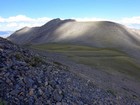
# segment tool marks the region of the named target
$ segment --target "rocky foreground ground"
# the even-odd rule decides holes
[[[93,83],[82,78],[75,74],[71,72],[70,73],[69,67],[65,66],[58,62],[50,62],[45,60],[40,56],[36,54],[31,51],[21,48],[4,39],[0,38],[0,93],[1,103],[4,103],[10,105],[140,105],[139,101],[135,98],[116,96],[111,90],[106,91],[105,89],[100,88]]]

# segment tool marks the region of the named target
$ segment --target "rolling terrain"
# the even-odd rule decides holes
[[[138,63],[135,60],[125,53],[121,51],[111,48],[98,48],[86,46],[75,45],[67,44],[60,44],[52,43],[50,44],[32,45],[31,47],[35,49],[44,51],[53,52],[61,53],[61,54],[65,55],[71,59],[79,63],[83,64],[88,65],[95,68],[101,69],[109,73],[111,73],[116,74],[114,73],[118,72],[131,76],[135,77],[138,80],[140,80],[140,67]]]
[[[24,27],[24,28],[17,31],[7,38],[13,42],[21,45],[30,46],[33,48],[41,50],[45,50],[59,53],[64,54],[73,60],[79,63],[103,70],[107,72],[113,73],[117,72],[125,74],[133,77],[139,80],[140,72],[140,65],[139,67],[140,61],[140,37],[139,30],[131,29],[128,28],[120,24],[112,22],[106,21],[84,22],[78,22],[74,20],[69,19],[65,20],[56,19],[52,20],[40,27],[32,27],[34,28]]]
[[[70,19],[66,20],[54,19],[40,27],[31,27],[33,28],[25,27],[17,31],[7,38],[9,40],[17,44],[22,45],[27,48],[31,49],[35,52],[44,57],[48,60],[52,61],[59,65],[60,64],[66,65],[70,70],[73,73],[91,82],[95,85],[107,90],[111,93],[119,96],[135,98],[139,100],[140,94],[139,88],[140,86],[140,46],[140,31],[138,30],[127,28],[127,27],[117,23],[107,21],[85,22],[79,22]]]
[[[140,101],[139,93],[137,93],[135,89],[131,90],[128,86],[133,81],[123,80],[124,84],[120,83],[118,86],[114,80],[114,83],[110,81],[115,77],[112,78],[112,76],[98,70],[94,69],[90,72],[93,77],[85,78],[88,75],[84,75],[83,72],[78,72],[72,69],[70,65],[68,66],[56,61],[50,61],[47,56],[42,56],[42,54],[38,54],[31,50],[26,49],[16,45],[5,39],[1,38],[0,39],[0,74],[1,78],[0,83],[1,84],[0,89],[0,104],[5,105],[9,104],[16,105],[20,104],[27,105],[40,105],[38,104],[47,105],[45,104],[52,105],[84,105],[86,104],[91,105],[95,104],[99,105],[104,104],[109,105],[113,104],[114,105],[128,105],[130,104],[139,105]],[[82,51],[91,49],[92,48],[76,46],[76,50],[77,49]],[[131,85],[136,87],[135,83],[139,88],[139,84],[134,82]],[[79,70],[83,69],[89,70],[91,69],[85,69],[85,65],[80,69],[81,66],[79,66]],[[63,52],[66,48],[71,46],[69,46],[63,46]],[[111,87],[103,87],[102,83],[109,86]],[[117,76],[117,82],[119,78]],[[93,51],[95,50],[97,49],[93,49]],[[54,45],[57,47],[59,46]],[[94,80],[95,82],[91,81]],[[98,84],[97,86],[96,81]]]
[[[103,87],[112,87],[112,83],[117,84],[118,83],[127,85],[127,86],[130,90],[134,90],[140,93],[138,86],[140,81],[140,68],[139,63],[137,63],[135,59],[131,57],[127,54],[126,53],[115,49],[107,48],[98,48],[80,45],[64,44],[60,43],[62,44],[50,43],[52,44],[49,44],[33,45],[29,47],[38,51],[41,55],[46,56],[54,61],[57,61],[62,63],[63,64],[68,66],[69,67],[73,67],[76,63],[79,64],[86,65],[94,69],[90,69],[92,70],[82,67],[84,66],[78,66],[78,67],[74,72],[78,73],[76,74],[81,74],[84,76],[89,78],[89,80],[95,81],[97,82],[97,79],[95,75],[92,74],[95,74],[99,76],[97,77],[104,83],[97,83],[98,84],[101,86],[101,84],[105,84],[104,86]],[[124,78],[130,82],[130,83],[125,82],[127,81],[122,81],[124,80]],[[137,83],[137,86],[135,85],[132,86],[133,83]],[[110,76],[111,80],[106,79]],[[75,62],[74,64],[72,63],[71,65],[71,62]],[[107,86],[107,83],[108,82],[109,86]],[[128,85],[132,84],[129,87]],[[132,87],[134,88],[136,89],[132,89]],[[103,82],[106,81],[107,81],[105,83]],[[117,83],[114,82],[117,81]],[[119,90],[121,90],[120,87]],[[108,75],[105,74],[107,73]],[[101,74],[102,76],[99,75]],[[97,73],[96,71],[97,69]]]
[[[47,58],[47,60],[53,61],[57,63],[58,64],[60,63],[67,66],[70,70],[71,72],[76,74],[81,77],[86,79],[91,82],[95,85],[100,87],[106,89],[115,95],[127,95],[128,97],[135,96],[134,93],[137,93],[137,98],[140,97],[140,90],[139,92],[140,80],[139,76],[140,74],[140,68],[139,64],[136,63],[134,59],[130,57],[125,53],[121,51],[115,50],[117,49],[103,48],[96,48],[78,45],[66,44],[60,44],[53,43],[49,44],[33,45],[29,47],[35,50],[34,51]]]
[[[140,58],[140,35],[138,30],[136,30],[130,29],[120,24],[112,22],[106,21],[85,22],[78,22],[70,19],[66,20],[54,19],[44,25],[40,27],[31,27],[33,28],[25,27],[17,31],[8,37],[8,39],[15,43],[23,45],[28,44],[28,45],[33,44],[38,45],[36,44],[55,43],[67,43],[74,44],[85,45],[102,48],[115,48],[115,49],[123,51],[136,58]]]

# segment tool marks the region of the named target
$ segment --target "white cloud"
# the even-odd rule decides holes
[[[126,17],[121,19],[116,20],[101,18],[74,18],[78,21],[111,21],[119,23],[131,28],[135,28],[140,29],[140,16],[135,16],[137,17],[128,17],[130,18]]]
[[[131,28],[133,28],[140,29],[140,16],[137,16],[133,17],[126,17],[119,20],[118,21],[118,22],[127,26]]]
[[[16,15],[18,16],[13,16],[6,18],[0,17],[0,30],[2,31],[11,30],[9,31],[14,31],[26,26],[30,27],[39,26],[44,24],[53,18],[44,17],[38,18],[31,18],[24,15]]]
[[[4,18],[0,17],[0,22],[4,22]]]
[[[23,15],[19,15],[11,17],[10,17],[6,19],[5,18],[5,22],[22,22],[20,21],[29,22],[34,21],[34,19],[27,17]]]
[[[40,26],[51,20],[52,18],[45,17],[35,18],[28,17],[24,15],[19,15],[15,16],[12,16],[7,18],[1,17],[0,18],[0,30],[3,31],[8,31],[6,30],[14,31],[26,26],[30,27],[39,26]],[[103,18],[95,18],[97,17],[90,18],[84,17],[86,18],[71,18],[76,20],[79,21],[111,21],[118,22],[118,23],[126,25],[133,28],[139,28],[140,30],[140,16],[136,16],[138,17],[129,17],[128,19],[128,17],[116,20],[107,19]]]
[[[4,18],[0,17],[0,22],[8,22],[6,23],[11,22],[42,22],[50,20],[51,18],[44,17],[40,18],[31,18],[24,15],[16,15],[18,16],[7,17],[9,18]]]
[[[5,26],[9,27],[17,27],[19,25],[16,23],[10,23]]]
[[[125,24],[140,24],[140,16],[138,16],[136,17],[124,18],[119,22],[121,22]]]
[[[86,21],[104,21],[108,19],[98,18],[88,18],[84,17],[86,18],[72,18],[75,19],[77,21],[83,22]]]

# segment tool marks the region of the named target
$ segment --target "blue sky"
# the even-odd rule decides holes
[[[140,0],[1,0],[0,3],[0,31],[3,30],[10,30],[14,31],[22,27],[27,26],[32,26],[41,25],[54,18],[60,18],[64,19],[69,18],[74,18],[77,20],[84,21],[89,20],[87,21],[94,20],[108,20],[118,22],[131,27],[140,28]]]
[[[54,18],[58,17],[63,18],[67,18],[76,17],[80,18],[85,17],[90,17],[109,18],[116,19],[124,17],[130,17],[139,15],[140,11],[140,0],[1,0],[0,7],[0,16],[5,17],[15,16],[20,14],[28,16],[33,18],[42,17],[49,17]]]

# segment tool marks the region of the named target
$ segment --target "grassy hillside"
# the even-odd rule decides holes
[[[132,76],[140,80],[140,66],[136,63],[134,59],[130,57],[125,53],[121,51],[115,49],[107,48],[95,48],[87,46],[74,45],[66,44],[58,44],[52,43],[54,44],[44,44],[33,46],[31,47],[40,50],[46,50],[52,52],[58,52],[66,55],[73,60],[79,63],[91,66],[97,68],[101,70],[103,70],[109,73],[114,74],[119,72],[120,73],[126,74],[130,76]]]

